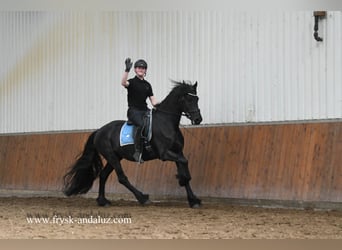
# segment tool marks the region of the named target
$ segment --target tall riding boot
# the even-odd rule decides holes
[[[135,151],[133,155],[134,160],[137,162],[141,163],[143,162],[142,157],[142,145],[141,132],[142,128],[141,127],[137,127],[139,128],[136,128],[135,140],[134,141]]]

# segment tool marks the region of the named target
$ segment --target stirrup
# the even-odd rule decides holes
[[[149,142],[145,140],[143,146],[143,147],[147,152],[151,152],[152,151],[152,147],[150,143]]]
[[[137,151],[133,154],[133,156],[134,160],[139,163],[139,164],[144,162],[142,158],[142,153]]]

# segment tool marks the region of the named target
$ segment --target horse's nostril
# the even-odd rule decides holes
[[[195,124],[200,124],[202,120],[202,118],[199,118],[195,119]]]

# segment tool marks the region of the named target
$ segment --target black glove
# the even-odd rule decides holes
[[[129,72],[131,68],[133,63],[132,62],[130,58],[127,58],[125,61],[125,63],[126,67],[125,72]]]

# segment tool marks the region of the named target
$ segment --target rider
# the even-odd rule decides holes
[[[147,81],[145,79],[147,68],[147,64],[145,60],[141,59],[137,60],[134,65],[134,69],[136,76],[128,80],[128,75],[132,66],[132,62],[130,58],[127,58],[125,61],[126,68],[122,78],[121,85],[127,89],[128,93],[127,95],[128,105],[127,117],[136,127],[135,148],[135,152],[133,156],[136,162],[142,162],[141,155],[142,157],[141,134],[143,125],[143,118],[147,111],[149,110],[146,101],[148,97],[153,106],[157,105],[156,97],[154,97],[152,88],[151,84]]]

